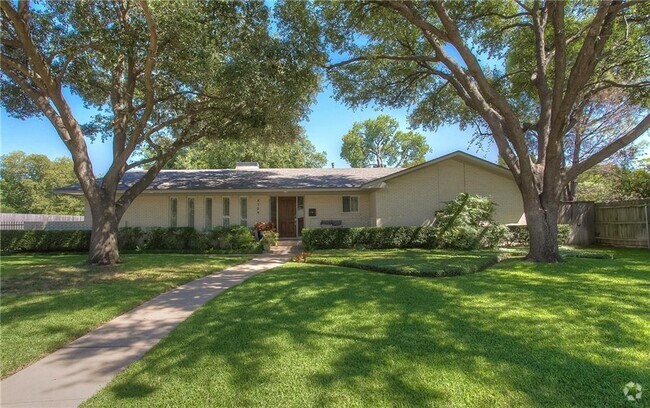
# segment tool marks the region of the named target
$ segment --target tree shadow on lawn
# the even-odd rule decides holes
[[[648,307],[648,300],[628,294],[636,284],[647,284],[647,276],[626,267],[625,259],[616,264],[618,282],[608,284],[597,275],[607,275],[607,270],[583,274],[568,262],[560,272],[509,261],[498,270],[478,275],[433,280],[392,276],[328,266],[292,265],[259,276],[217,298],[193,315],[141,361],[133,365],[92,402],[125,405],[156,402],[225,405],[367,405],[447,405],[610,406],[625,405],[621,387],[628,381],[648,381],[647,356],[640,356],[649,346],[635,330]],[[623,321],[601,316],[615,310]],[[607,305],[601,306],[597,299],[607,296]]]
[[[118,282],[114,281],[110,283],[99,283],[91,286],[61,291],[39,293],[27,296],[13,294],[2,296],[2,330],[3,344],[1,352],[3,364],[0,374],[3,378],[25,365],[49,353],[55,349],[84,334],[111,318],[140,304],[145,300],[161,292],[169,282],[141,282],[137,284],[124,281]]]

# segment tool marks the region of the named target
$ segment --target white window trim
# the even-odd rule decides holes
[[[230,196],[222,196],[221,199],[221,206],[222,212],[221,210],[222,216],[222,223],[221,221],[222,226],[226,226],[224,222],[227,218],[228,222],[228,226],[232,225],[231,221],[232,205],[232,201]],[[224,203],[224,199],[228,199],[229,204],[228,209],[228,214],[227,217],[224,213],[225,208]]]
[[[341,197],[342,213],[345,214],[356,214],[360,213],[360,202],[359,195],[345,195]],[[347,211],[343,211],[343,197],[349,197],[350,199],[350,208],[352,208],[351,201],[353,197],[356,198],[357,204],[357,210],[355,211],[349,210],[351,211],[345,212]]]
[[[169,207],[168,205],[169,211],[169,224],[170,228],[178,227],[178,197],[174,196],[175,197],[169,197]],[[172,201],[175,200],[176,204],[176,208],[175,223],[177,225],[173,225],[172,220],[173,219],[172,215]]]
[[[193,196],[188,196],[186,201],[187,227],[196,228],[196,198]],[[192,200],[193,204],[193,209],[192,207],[193,215],[192,226],[191,224],[190,226],[190,200]]]
[[[239,225],[244,227],[243,221],[247,221],[245,226],[248,226],[248,196],[240,196],[239,199],[239,216],[240,220]],[[242,199],[246,199],[246,218],[242,218]]]
[[[214,209],[215,201],[213,197],[211,196],[207,196],[205,197],[204,198],[204,204],[203,202],[204,208],[204,228],[206,231],[211,229],[214,228]],[[211,225],[208,229],[207,220],[208,222],[207,214],[208,216],[207,207],[207,200],[209,199],[211,200],[210,213],[210,221]]]

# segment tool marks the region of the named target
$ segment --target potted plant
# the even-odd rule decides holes
[[[279,238],[279,234],[278,233],[271,230],[267,230],[269,231],[263,231],[262,234],[261,242],[265,251],[270,251],[270,247],[275,245],[277,242]]]
[[[266,222],[257,222],[254,227],[256,232],[256,236],[258,240],[262,240],[262,233],[265,231],[276,231],[276,229],[274,223],[270,221]]]

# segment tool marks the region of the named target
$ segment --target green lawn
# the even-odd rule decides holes
[[[380,272],[416,276],[452,276],[478,272],[496,263],[505,257],[523,253],[522,251],[508,250],[489,250],[469,251],[409,249],[358,250],[354,249],[336,249],[332,250],[318,250],[311,253],[306,262],[319,264],[343,266],[372,270]]]
[[[0,275],[1,301],[0,309],[1,319],[0,375],[4,377],[118,315],[157,295],[181,284],[246,260],[252,257],[185,254],[123,254],[123,263],[114,267],[91,267],[83,264],[87,255],[69,255],[42,254],[38,255],[19,255],[3,256]]]
[[[477,274],[435,279],[391,275],[333,266],[294,263],[258,275],[209,302],[175,330],[140,361],[127,368],[110,385],[86,403],[85,407],[218,406],[381,406],[588,407],[645,406],[650,385],[650,253],[646,250],[615,250],[615,259],[588,259],[570,258],[563,264],[539,265],[510,259]],[[642,402],[627,403],[623,395],[623,386],[630,381],[641,383],[646,390]]]

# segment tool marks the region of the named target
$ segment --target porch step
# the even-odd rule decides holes
[[[300,240],[281,240],[276,243],[276,245],[271,247],[270,252],[274,254],[285,254],[298,253],[303,250],[302,241]]]
[[[276,246],[295,246],[302,245],[302,241],[301,240],[291,239],[281,239],[277,241]]]

